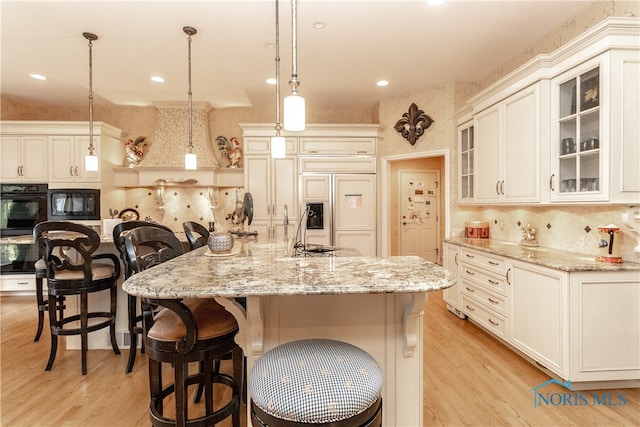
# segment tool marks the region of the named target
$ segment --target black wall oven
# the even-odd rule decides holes
[[[38,223],[47,220],[48,205],[47,200],[48,184],[8,184],[2,183],[0,187],[0,237],[8,239],[11,243],[3,241],[0,247],[0,256],[1,274],[8,274],[35,273],[34,265],[40,256],[36,244],[30,241],[34,226]],[[27,236],[21,243],[19,236]]]

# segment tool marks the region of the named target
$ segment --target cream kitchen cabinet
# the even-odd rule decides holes
[[[508,292],[507,288],[508,278],[508,270],[506,260],[502,257],[492,255],[462,247],[459,253],[459,261],[460,265],[459,274],[461,306],[461,311],[469,317],[503,340],[508,340],[508,324],[507,320],[509,313]]]
[[[1,166],[1,172],[0,179],[3,182],[16,183],[20,182],[31,183],[44,183],[48,181],[47,153],[47,140],[46,136],[36,135],[32,136],[2,135],[0,142]]]
[[[570,370],[567,375],[572,381],[593,381],[636,380],[636,387],[640,385],[640,275],[638,271],[614,272],[572,272],[570,276],[569,290],[570,324]]]
[[[300,136],[300,155],[307,155],[314,154],[323,155],[375,155],[376,151],[376,137],[322,137]]]
[[[549,180],[550,202],[555,203],[593,202],[638,203],[640,199],[640,149],[638,142],[640,136],[640,128],[637,122],[640,112],[640,52],[636,51],[626,51],[610,50],[583,63],[552,79],[552,101],[551,176]]]
[[[89,136],[56,135],[48,137],[49,151],[49,182],[56,183],[95,182],[100,182],[101,178],[100,171],[86,171],[84,159],[89,151]],[[100,158],[100,143],[99,139],[94,138],[95,154]]]
[[[563,378],[567,378],[568,356],[568,273],[514,260],[509,260],[511,283],[509,289],[510,314],[509,319],[509,343],[540,364]]]
[[[540,201],[540,136],[541,132],[540,81],[524,89],[475,115],[474,120],[475,144],[475,202],[483,204],[492,203],[536,203]]]
[[[244,159],[245,191],[252,194],[254,208],[252,224],[248,227],[252,231],[258,231],[259,236],[282,237],[285,231],[285,206],[288,220],[288,233],[290,237],[294,231],[298,217],[298,207],[297,196],[298,192],[297,147],[297,138],[286,138],[287,151],[286,157],[281,159],[272,159],[270,153],[270,137],[244,137],[245,154]]]
[[[452,273],[457,282],[452,286],[443,290],[443,298],[447,305],[448,310],[449,310],[458,316],[462,318],[466,317],[460,309],[461,305],[460,293],[459,270],[459,260],[460,250],[459,246],[451,244],[445,242],[443,245],[444,254],[443,259],[443,266]]]
[[[475,181],[475,165],[476,153],[474,141],[474,130],[473,121],[462,124],[458,128],[458,202],[462,204],[469,203],[473,203],[475,193],[474,189]]]

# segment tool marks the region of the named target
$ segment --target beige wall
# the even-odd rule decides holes
[[[532,46],[524,47],[520,53],[506,64],[497,64],[495,70],[480,82],[447,83],[426,88],[419,88],[407,95],[384,99],[372,111],[334,110],[317,110],[309,103],[307,121],[311,123],[380,123],[383,139],[379,147],[379,157],[407,154],[419,156],[434,150],[450,150],[450,164],[442,166],[450,169],[453,180],[449,186],[451,193],[451,235],[461,235],[466,220],[481,219],[491,222],[491,236],[516,241],[520,238],[520,224],[530,223],[539,229],[539,238],[542,245],[579,252],[595,253],[594,236],[593,230],[600,224],[613,222],[620,225],[621,207],[500,207],[490,208],[458,206],[456,174],[457,169],[456,112],[465,106],[466,100],[538,54],[551,52],[609,16],[640,16],[640,1],[594,1],[588,10],[565,23]],[[99,106],[94,113],[95,120],[107,122],[123,130],[127,138],[153,135],[157,118],[156,107]],[[2,120],[87,120],[88,113],[85,108],[58,106],[30,105],[14,99],[0,97]],[[164,222],[169,221],[176,225],[184,218],[206,218],[207,212],[196,212],[185,206],[199,206],[198,194],[176,194],[178,208],[170,213],[153,210],[149,190],[140,189],[127,191],[127,205],[142,207],[141,215],[162,216]],[[218,135],[239,136],[241,132],[238,122],[272,122],[276,112],[247,108],[212,110],[209,116],[209,128],[213,139]],[[434,123],[413,147],[405,141],[393,128],[412,102],[434,119]],[[623,255],[625,259],[640,261],[639,257],[633,252],[634,241],[629,234],[623,241]],[[220,209],[220,217],[230,208],[235,197],[233,193],[219,195],[225,207]]]

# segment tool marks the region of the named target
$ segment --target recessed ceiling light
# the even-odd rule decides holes
[[[165,79],[159,76],[153,76],[150,78],[153,82],[160,83],[164,83],[165,81]]]
[[[31,73],[30,76],[31,77],[34,79],[39,80],[47,80],[47,77],[43,75],[35,73]]]
[[[446,0],[426,0],[427,4],[430,6],[438,6],[446,2]]]
[[[271,85],[275,85],[276,83],[276,79],[274,78],[267,78],[266,80],[267,84]]]
[[[325,28],[325,23],[321,22],[316,22],[311,26],[315,29],[321,29]]]
[[[389,85],[389,82],[386,80],[378,80],[380,81],[376,82],[376,85],[380,87],[384,87]]]
[[[275,43],[271,42],[266,42],[264,46],[265,46],[265,48],[271,49],[275,48]]]

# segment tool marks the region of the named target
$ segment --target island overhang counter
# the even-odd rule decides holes
[[[423,424],[423,314],[428,292],[444,289],[456,283],[454,277],[444,268],[416,256],[383,258],[350,256],[317,256],[291,257],[289,241],[269,242],[237,240],[231,254],[215,256],[205,246],[134,275],[123,283],[123,290],[129,294],[154,299],[214,298],[236,318],[240,329],[235,339],[245,353],[249,374],[255,361],[266,351],[285,342],[306,338],[329,338],[345,341],[364,349],[376,359],[384,372],[383,403],[383,425],[404,426],[419,426]],[[246,308],[238,302],[237,298],[246,298]]]

